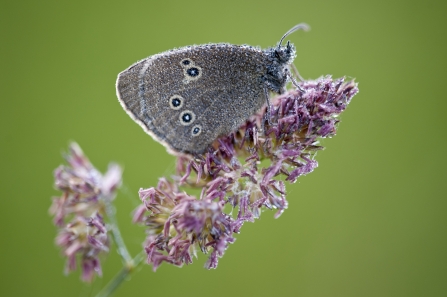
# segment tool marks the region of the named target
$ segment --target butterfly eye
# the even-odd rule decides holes
[[[184,100],[181,96],[177,95],[173,95],[169,100],[169,104],[172,109],[177,110],[178,110],[183,106]]]
[[[191,132],[192,136],[195,136],[193,137],[200,135],[202,131],[202,127],[200,125],[196,125],[192,128]]]
[[[193,123],[195,119],[195,115],[192,111],[188,110],[184,111],[179,115],[179,117],[180,123],[185,126],[187,126]]]
[[[189,76],[194,77],[198,76],[200,74],[199,69],[195,67],[190,67],[192,68],[188,68],[187,71],[186,71]]]

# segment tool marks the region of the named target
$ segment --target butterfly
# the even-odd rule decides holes
[[[156,140],[163,144],[170,153],[202,154],[218,137],[234,131],[251,116],[260,110],[269,101],[268,92],[280,94],[285,91],[286,84],[291,78],[290,67],[296,55],[295,46],[288,41],[283,47],[282,42],[290,34],[300,29],[309,30],[308,24],[300,23],[285,33],[276,46],[262,50],[253,46],[222,43],[188,46],[171,50],[151,56],[135,63],[119,74],[116,83],[117,96],[122,106],[132,119]]]

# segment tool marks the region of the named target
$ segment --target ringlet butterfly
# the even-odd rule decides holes
[[[241,124],[258,111],[269,100],[268,91],[280,94],[284,92],[286,84],[292,78],[289,69],[296,55],[295,46],[289,42],[283,47],[282,43],[285,37],[299,29],[308,30],[308,24],[300,23],[285,33],[276,46],[263,50],[259,48],[246,45],[235,45],[223,43],[188,46],[171,50],[151,56],[135,63],[118,75],[116,84],[117,96],[122,106],[132,119],[156,140],[163,144],[170,153],[202,154],[218,137],[236,130]]]

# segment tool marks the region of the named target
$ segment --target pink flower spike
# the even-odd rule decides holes
[[[339,122],[339,115],[344,111],[354,95],[358,92],[357,84],[353,81],[345,82],[344,78],[333,80],[329,75],[314,81],[301,81],[299,89],[289,91],[271,100],[270,114],[264,109],[246,122],[237,130],[216,140],[206,153],[200,156],[180,155],[177,160],[176,174],[171,182],[163,177],[157,187],[139,191],[142,204],[138,209],[135,221],[144,224],[147,228],[145,247],[148,257],[148,263],[153,265],[154,271],[164,262],[180,266],[191,263],[197,249],[209,254],[209,258],[205,266],[207,269],[216,268],[219,259],[234,240],[233,234],[238,233],[245,222],[252,222],[259,217],[263,209],[276,209],[275,218],[283,214],[287,207],[285,182],[294,183],[301,176],[311,172],[319,165],[314,159],[316,151],[324,148],[318,144],[319,139],[334,136]],[[179,190],[181,188],[195,187],[202,189],[199,199]]]

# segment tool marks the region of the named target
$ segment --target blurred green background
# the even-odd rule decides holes
[[[272,212],[265,212],[255,224],[246,224],[220,262],[217,270],[207,271],[203,267],[206,258],[202,255],[193,264],[180,269],[165,264],[155,273],[146,265],[118,290],[116,296],[252,296],[447,296],[447,215],[446,208],[447,146],[446,133],[447,5],[447,1],[314,1],[131,1],[4,1],[0,3],[1,131],[1,194],[0,221],[2,240],[0,247],[0,296],[92,296],[114,276],[122,264],[114,250],[103,262],[104,276],[90,285],[81,284],[78,272],[63,276],[64,261],[54,243],[56,230],[48,213],[51,197],[59,193],[53,189],[52,171],[62,162],[61,153],[72,139],[77,141],[94,164],[103,172],[112,159],[124,166],[125,189],[116,201],[119,221],[129,248],[134,255],[141,250],[145,230],[130,223],[131,212],[138,203],[137,189],[156,185],[158,178],[173,171],[174,159],[123,112],[115,96],[115,81],[117,74],[139,59],[174,47],[212,42],[245,43],[265,47],[274,45],[287,30],[299,22],[307,22],[313,28],[309,33],[299,32],[288,37],[298,48],[295,64],[306,79],[328,74],[355,77],[361,90],[343,116],[337,137],[323,141],[327,149],[317,155],[320,167],[288,188],[289,209],[276,221]]]

